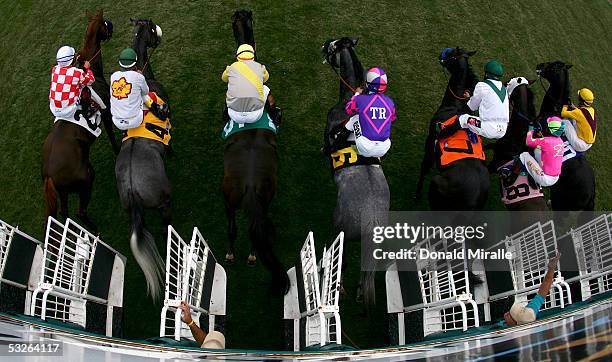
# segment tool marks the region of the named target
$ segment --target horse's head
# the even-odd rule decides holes
[[[331,39],[327,40],[321,48],[323,59],[324,64],[329,64],[335,68],[340,68],[340,52],[344,49],[353,49],[357,45],[358,39],[354,38],[343,37],[339,39]]]
[[[160,44],[162,36],[162,32],[161,28],[157,25],[150,19],[136,19],[138,20],[131,19],[131,21],[134,26],[134,30],[133,47],[137,52],[140,47],[151,48],[156,48]]]
[[[254,35],[253,26],[253,15],[252,11],[248,10],[238,10],[233,14],[231,18],[232,22],[232,27],[234,35],[237,45],[245,44],[249,44],[255,47]]]
[[[506,85],[508,94],[511,100],[516,89],[517,93],[520,92],[524,91],[536,81],[534,80],[530,80],[524,77],[516,77],[509,80]]]
[[[111,21],[104,19],[102,8],[95,15],[86,10],[86,16],[88,19],[88,23],[82,48],[81,48],[78,53],[81,65],[86,60],[92,61],[95,59],[92,59],[96,53],[101,41],[109,40],[112,36],[113,30],[113,25]]]
[[[547,62],[538,64],[536,68],[536,74],[541,77],[548,80],[549,82],[568,76],[568,71],[572,66],[571,64],[567,64],[561,61],[554,61],[552,62]]]
[[[450,72],[453,73],[463,67],[468,67],[469,65],[468,59],[477,52],[475,51],[467,51],[458,47],[454,48],[446,48],[441,54],[439,58],[440,64]]]

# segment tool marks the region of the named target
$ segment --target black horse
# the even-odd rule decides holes
[[[140,137],[133,137],[125,140],[117,157],[115,168],[118,191],[123,208],[130,212],[131,230],[130,246],[134,256],[145,276],[148,290],[154,300],[159,296],[163,282],[164,263],[156,246],[154,238],[144,225],[144,208],[158,209],[161,213],[165,225],[170,224],[170,210],[171,184],[166,174],[164,161],[167,147],[161,142],[151,139]],[[132,20],[134,27],[134,35],[132,48],[136,51],[138,58],[136,67],[143,72],[150,90],[158,95],[165,103],[169,103],[168,95],[163,87],[154,77],[147,53],[148,49],[157,47],[161,41],[158,31],[158,27],[150,20]]]
[[[489,172],[496,173],[503,166],[513,162],[514,157],[529,150],[525,142],[526,135],[530,124],[536,121],[536,111],[534,103],[534,94],[530,87],[533,82],[523,77],[516,77],[508,83],[513,85],[513,90],[510,95],[511,115],[506,134],[490,147],[494,153],[493,159],[489,164]],[[509,184],[500,176],[500,190],[506,208],[511,211],[537,211],[548,210],[541,188],[532,180],[528,180],[528,176],[522,176]]]
[[[289,280],[284,267],[273,251],[272,246],[275,234],[273,223],[269,215],[269,208],[276,192],[278,167],[276,134],[272,130],[262,129],[252,129],[239,132],[231,136],[226,142],[224,154],[224,167],[223,190],[228,227],[229,249],[225,258],[230,263],[234,261],[234,246],[237,236],[236,211],[242,208],[249,216],[249,231],[252,247],[248,260],[249,264],[254,264],[257,256],[265,267],[272,273],[272,291],[284,293],[288,291],[289,285]],[[232,17],[232,26],[235,39],[237,44],[250,44],[255,48],[253,30],[252,12],[243,10],[235,13]]]
[[[577,211],[581,210],[588,211],[593,211],[595,207],[595,176],[592,168],[583,153],[579,153],[572,149],[566,140],[564,154],[564,160],[560,177],[556,184],[551,187],[551,205],[553,210]],[[536,70],[537,74],[548,81],[550,85],[543,99],[539,115],[540,122],[545,122],[547,117],[554,115],[559,116],[563,106],[570,103],[569,98],[570,91],[569,72],[571,65],[558,61],[538,64]]]
[[[449,71],[451,75],[441,104],[430,121],[429,133],[425,142],[423,159],[421,165],[421,170],[416,192],[416,196],[420,197],[425,177],[437,159],[440,174],[432,177],[429,192],[429,202],[432,210],[481,210],[486,202],[490,184],[488,170],[480,159],[468,157],[455,161],[444,167],[439,164],[440,155],[436,134],[436,126],[440,121],[445,121],[458,114],[471,112],[465,103],[467,99],[463,96],[465,90],[473,91],[478,81],[469,64],[468,58],[476,52],[468,52],[458,47],[446,54],[440,61],[443,67]]]

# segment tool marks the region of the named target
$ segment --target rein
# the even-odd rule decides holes
[[[350,89],[352,93],[356,93],[356,89],[351,86],[339,73],[330,63],[330,66],[332,69],[337,75],[341,82]]]
[[[144,65],[142,69],[140,70],[143,72],[144,72],[149,63],[149,62],[153,55],[156,48],[153,48],[148,56],[147,60]]]
[[[447,89],[455,99],[462,101],[469,99],[469,97],[461,97],[456,95],[451,88],[450,83],[447,87]],[[448,82],[448,76],[445,70],[445,68],[443,68],[443,72]]]

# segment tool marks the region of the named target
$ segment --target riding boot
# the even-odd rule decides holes
[[[443,139],[451,136],[462,128],[459,122],[459,117],[457,117],[452,123],[448,125],[444,125],[443,122],[439,122],[436,124],[437,138],[438,139]]]
[[[331,153],[336,151],[345,147],[347,147],[347,140],[351,133],[343,124],[342,126],[333,131],[332,136],[333,140],[334,139],[329,151]]]
[[[222,116],[223,124],[227,124],[230,120],[229,114],[228,112],[228,108],[226,104],[224,103],[223,111],[222,112]]]
[[[282,120],[282,109],[279,107],[274,106],[269,109],[268,110],[269,114],[274,124],[277,128],[280,127]]]
[[[153,102],[149,108],[149,109],[157,118],[163,121],[167,120],[169,109],[167,104],[160,105],[160,104]]]

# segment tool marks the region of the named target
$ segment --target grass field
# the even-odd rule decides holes
[[[173,185],[174,226],[185,236],[198,224],[220,260],[226,251],[226,225],[221,192],[223,143],[221,139],[220,111],[224,100],[224,85],[219,76],[236,51],[229,18],[235,9],[252,9],[259,59],[270,69],[270,86],[284,110],[284,122],[279,138],[280,167],[278,192],[271,211],[277,228],[276,251],[288,268],[309,230],[313,231],[319,249],[332,239],[332,214],[335,203],[335,188],[326,159],[319,154],[327,110],[337,101],[338,79],[328,66],[321,64],[320,47],[327,38],[345,36],[359,37],[358,54],[365,67],[380,66],[388,72],[390,96],[397,102],[398,120],[393,130],[393,148],[383,167],[390,187],[392,210],[427,210],[426,197],[416,203],[413,198],[427,125],[443,94],[446,78],[436,59],[443,47],[458,46],[479,52],[470,60],[479,76],[487,59],[498,58],[505,66],[507,75],[534,77],[536,63],[560,59],[575,65],[570,71],[574,91],[586,85],[595,91],[599,123],[597,143],[587,155],[597,175],[597,210],[612,210],[612,193],[609,180],[612,176],[612,132],[606,123],[611,114],[612,2],[605,0],[556,1],[544,0],[486,1],[482,0],[349,2],[331,1],[229,1],[187,2],[161,1],[127,2],[117,6],[115,1],[0,1],[0,40],[0,114],[3,120],[0,135],[0,218],[41,239],[44,212],[40,174],[41,148],[52,122],[47,99],[51,68],[59,45],[81,46],[86,25],[85,9],[105,8],[105,16],[115,24],[114,39],[102,45],[106,73],[117,69],[116,59],[121,49],[131,44],[132,29],[129,18],[151,18],[163,28],[164,37],[151,63],[156,75],[169,92],[174,113],[172,142],[176,154],[167,160],[167,170]],[[125,286],[125,325],[127,338],[153,337],[158,332],[160,304],[155,305],[145,295],[144,279],[128,249],[128,216],[121,210],[115,185],[114,159],[105,134],[93,146],[92,159],[97,175],[89,214],[98,225],[103,239],[129,257]],[[228,348],[280,348],[282,300],[266,296],[268,275],[260,265],[252,269],[245,265],[250,247],[242,221],[237,244],[237,264],[226,268],[228,275]],[[359,347],[385,345],[384,293],[380,298],[375,315],[369,319],[363,315],[361,306],[354,303],[354,288],[358,273],[359,245],[347,245],[349,256],[346,280],[348,295],[341,304],[343,328]],[[162,248],[160,217],[150,212],[147,223]],[[496,186],[491,188],[488,209],[502,209]],[[544,92],[538,83],[533,86],[539,106]],[[77,199],[72,199],[71,212],[77,208]]]

